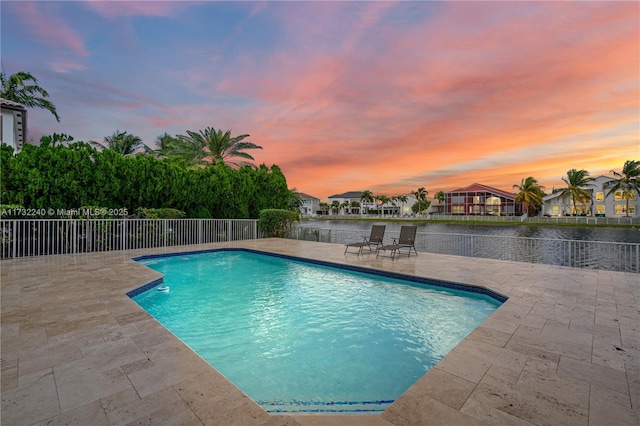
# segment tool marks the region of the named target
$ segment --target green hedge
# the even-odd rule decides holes
[[[293,223],[299,221],[299,214],[290,210],[278,209],[265,209],[260,212],[258,222],[258,228],[263,232],[265,237],[277,237],[281,238],[285,237],[292,227]]]
[[[26,144],[18,155],[14,155],[11,147],[4,145],[0,148],[0,200],[2,204],[20,205],[27,209],[54,209],[77,209],[81,206],[103,206],[108,209],[122,209],[132,214],[140,208],[149,209],[174,209],[183,212],[190,218],[257,218],[261,210],[272,208],[286,209],[289,203],[290,195],[285,177],[277,165],[234,169],[223,164],[201,168],[190,169],[178,162],[170,160],[160,160],[149,155],[123,156],[114,151],[106,149],[99,151],[87,144],[79,142],[68,146],[38,146]]]

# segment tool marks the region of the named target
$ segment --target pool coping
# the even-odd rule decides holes
[[[2,261],[2,417],[17,424],[92,419],[91,424],[124,424],[137,419],[200,424],[375,424],[548,424],[595,424],[601,420],[621,424],[637,424],[640,387],[639,275],[421,253],[416,258],[378,259],[365,255],[343,255],[342,245],[272,239],[206,245]],[[371,269],[412,274],[450,282],[474,282],[510,298],[502,306],[380,415],[268,415],[208,365],[203,363],[124,294],[130,290],[160,278],[159,274],[141,270],[148,268],[131,260],[134,256],[223,248],[244,248]],[[117,269],[132,280],[124,282],[113,271]],[[99,277],[100,286],[88,286]]]

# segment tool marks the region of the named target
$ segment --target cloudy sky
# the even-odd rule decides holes
[[[635,2],[364,2],[331,2],[13,1],[1,1],[2,67],[7,74],[25,70],[35,75],[57,107],[61,123],[45,110],[29,111],[29,137],[38,140],[41,135],[64,131],[79,140],[100,140],[118,130],[134,133],[151,147],[163,132],[174,135],[213,127],[251,136],[247,139],[264,148],[253,153],[257,163],[280,165],[290,186],[319,198],[346,191],[367,189],[390,196],[425,187],[431,195],[477,182],[507,190],[527,176],[534,176],[550,191],[571,168],[585,169],[595,176],[621,169],[625,160],[640,159],[640,62],[639,33],[640,5]]]

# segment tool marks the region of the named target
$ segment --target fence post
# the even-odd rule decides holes
[[[121,246],[123,250],[127,250],[127,242],[126,238],[127,232],[127,219],[121,219]]]
[[[13,220],[12,239],[12,258],[16,259],[17,251],[17,220]]]
[[[163,236],[162,234],[163,242],[163,246],[166,247],[167,245],[167,219],[163,219]]]
[[[230,219],[228,219],[227,222],[227,241],[233,241],[232,238],[231,234],[232,230],[232,224]]]
[[[258,239],[258,233],[257,220],[254,220],[253,223],[253,239]]]
[[[203,225],[203,223],[204,219],[197,219],[198,227],[198,238],[197,242],[198,244],[202,244]]]

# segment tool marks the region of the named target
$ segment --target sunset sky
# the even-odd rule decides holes
[[[622,169],[625,160],[640,160],[640,4],[636,2],[230,2],[112,1],[17,2],[2,0],[1,9],[2,66],[7,75],[20,71],[32,72],[47,91],[62,120],[59,124],[47,110],[29,110],[29,138],[37,140],[44,134],[65,132],[80,140],[100,140],[118,130],[133,133],[154,149],[156,137],[166,132],[172,135],[213,127],[251,136],[247,140],[264,147],[251,153],[258,163],[281,166],[290,187],[325,200],[330,194],[367,189],[390,197],[425,187],[431,195],[477,182],[509,191],[525,177],[534,176],[548,189],[565,186],[560,178],[571,168],[585,169],[595,176]]]

